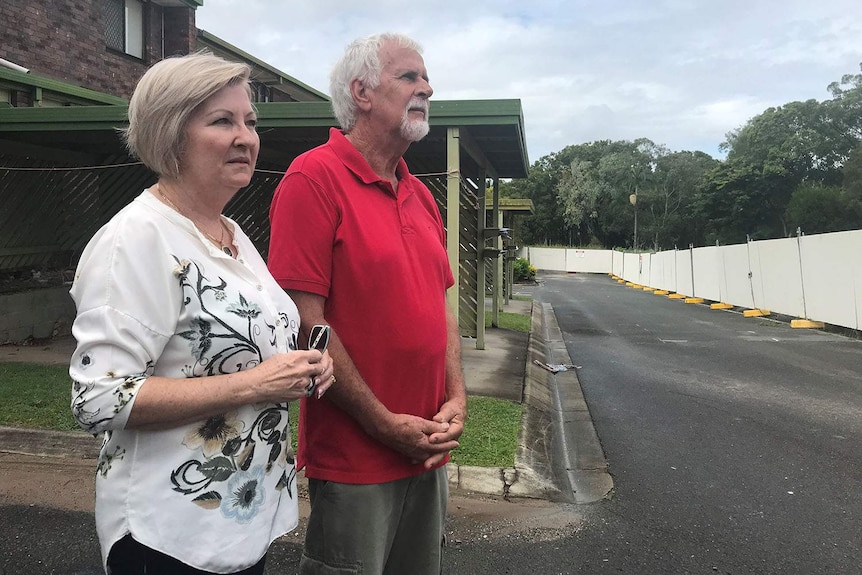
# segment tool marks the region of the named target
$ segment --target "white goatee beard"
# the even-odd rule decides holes
[[[425,120],[411,120],[405,116],[402,120],[400,129],[402,137],[411,142],[415,142],[421,140],[429,133],[430,129],[429,123]]]
[[[427,100],[414,98],[409,104],[403,115],[400,128],[401,134],[405,139],[411,142],[419,141],[429,133],[430,127],[427,119],[430,106]],[[424,120],[412,120],[409,115],[411,109],[422,109],[424,112]]]

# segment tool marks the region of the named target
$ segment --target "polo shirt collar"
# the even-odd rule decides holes
[[[379,176],[370,166],[364,157],[350,142],[338,128],[330,128],[330,137],[328,143],[345,166],[351,171],[365,184],[380,183],[391,189],[389,182]],[[396,175],[400,181],[404,181],[409,173],[405,160],[401,157],[396,168]]]

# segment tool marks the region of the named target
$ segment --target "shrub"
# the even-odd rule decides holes
[[[534,281],[536,276],[537,270],[534,266],[532,266],[526,258],[517,258],[513,263],[513,271],[514,281],[519,282],[527,282]]]

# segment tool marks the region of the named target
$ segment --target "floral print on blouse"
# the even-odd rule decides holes
[[[73,329],[78,345],[69,370],[73,380],[71,409],[80,426],[93,434],[104,433],[97,471],[96,518],[104,559],[113,543],[129,532],[141,542],[202,570],[221,572],[243,569],[259,561],[271,540],[296,526],[296,477],[286,402],[248,405],[193,423],[161,431],[126,430],[125,426],[139,390],[151,375],[173,378],[179,387],[187,379],[234,373],[256,367],[272,355],[296,349],[299,318],[295,305],[274,281],[248,238],[236,227],[237,260],[220,252],[202,237],[190,221],[170,210],[146,191],[95,235],[83,253],[71,292],[79,311]]]

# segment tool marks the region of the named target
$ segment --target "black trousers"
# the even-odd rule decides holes
[[[128,534],[113,545],[109,553],[107,564],[108,575],[213,575],[209,572],[196,569],[181,562],[174,558],[145,546],[133,539],[132,535]],[[236,575],[263,575],[266,557],[265,555],[258,563],[247,569],[237,572]]]

